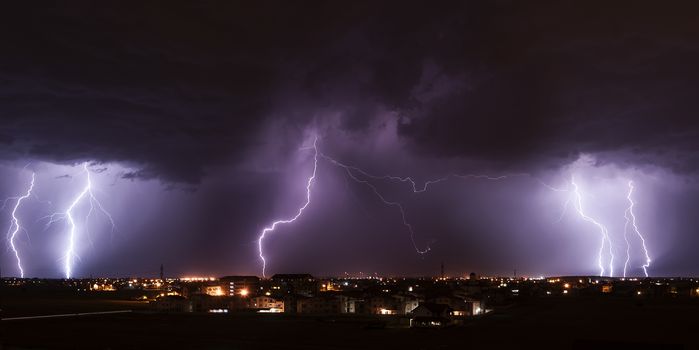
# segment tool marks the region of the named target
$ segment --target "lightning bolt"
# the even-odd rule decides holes
[[[644,271],[645,277],[648,277],[647,269],[650,265],[651,262],[645,240],[638,227],[636,223],[636,218],[633,210],[635,203],[632,198],[633,193],[635,188],[633,182],[629,180],[628,185],[629,190],[627,194],[627,198],[629,205],[624,214],[626,221],[624,231],[624,235],[626,239],[627,229],[630,225],[640,240],[642,244],[642,248],[644,253],[645,258],[645,262],[642,266]],[[626,267],[629,261],[629,247],[627,239],[627,258],[626,263],[624,269],[624,278],[626,273]]]
[[[415,251],[419,254],[425,254],[431,250],[429,245],[424,249],[419,248],[415,240],[415,235],[413,227],[407,220],[404,208],[401,203],[387,200],[378,190],[373,184],[366,180],[360,179],[352,172],[355,171],[361,174],[375,179],[378,178],[388,178],[404,179],[410,179],[409,181],[415,186],[415,184],[410,178],[384,177],[378,177],[369,175],[362,170],[356,167],[346,165],[332,158],[321,153],[320,156],[327,160],[333,164],[344,169],[349,177],[356,182],[368,186],[373,192],[384,204],[398,208],[401,215],[403,225],[404,225],[410,234],[410,238]]]
[[[452,178],[467,179],[476,179],[494,181],[499,181],[509,179],[515,177],[529,177],[533,179],[543,186],[553,191],[560,192],[566,192],[567,190],[554,187],[535,177],[527,173],[519,173],[500,175],[495,176],[483,174],[462,174],[454,173],[438,178],[426,181],[422,183],[422,186],[418,186],[418,182],[409,176],[381,175],[372,174],[358,167],[337,162],[337,165],[349,170],[356,172],[368,178],[378,180],[397,181],[410,184],[411,188],[414,193],[422,193],[427,191],[429,186],[435,184],[447,181]],[[333,161],[332,159],[322,154],[323,157]]]
[[[569,191],[565,189],[559,189],[549,185],[537,178],[525,173],[512,174],[496,176],[476,174],[450,174],[436,179],[425,181],[420,187],[413,178],[408,176],[378,175],[372,174],[356,166],[345,164],[319,151],[316,137],[311,147],[303,147],[299,150],[314,150],[314,165],[312,174],[306,182],[306,201],[298,210],[294,216],[288,219],[278,220],[263,229],[258,237],[258,254],[262,264],[262,276],[266,278],[266,259],[263,250],[263,242],[267,234],[275,230],[278,225],[292,223],[300,217],[311,202],[311,189],[316,177],[319,157],[344,170],[349,178],[356,182],[368,186],[384,205],[397,208],[401,216],[402,223],[409,233],[411,242],[414,249],[418,254],[427,254],[431,249],[428,243],[423,250],[418,245],[415,238],[415,230],[407,219],[406,210],[400,202],[388,200],[369,179],[375,180],[396,181],[410,184],[413,193],[421,193],[427,191],[429,186],[435,184],[446,181],[452,178],[469,179],[479,179],[497,181],[523,176],[530,177],[547,188],[554,191]]]
[[[427,191],[428,185],[434,184],[448,180],[450,176],[448,176],[424,182],[422,187],[418,188],[417,182],[411,177],[404,177],[389,175],[376,175],[369,173],[358,167],[341,163],[334,159],[323,154],[320,155],[335,165],[343,168],[350,173],[353,171],[362,175],[362,176],[376,180],[384,180],[397,181],[410,184],[414,193],[421,193]],[[352,176],[349,176],[354,178],[356,182],[358,180]]]
[[[24,278],[24,271],[22,265],[21,259],[17,248],[15,244],[15,239],[18,233],[22,228],[20,221],[17,216],[17,211],[21,205],[22,201],[28,198],[32,195],[32,191],[34,187],[35,179],[35,173],[32,173],[31,180],[29,187],[26,193],[19,197],[11,197],[16,200],[16,202],[11,213],[11,223],[8,229],[8,235],[11,248],[14,254],[17,261],[17,266],[19,270],[21,278]]]
[[[78,257],[75,251],[75,243],[78,230],[78,225],[75,218],[74,211],[76,207],[80,203],[87,197],[90,207],[84,221],[86,228],[86,232],[89,236],[88,226],[90,217],[97,208],[108,220],[111,225],[113,233],[115,228],[115,224],[111,215],[103,208],[102,204],[98,201],[93,192],[92,186],[91,173],[88,167],[88,163],[84,162],[82,166],[86,179],[86,184],[69,205],[65,212],[48,215],[49,221],[46,226],[61,220],[65,220],[69,226],[68,242],[66,250],[64,254],[64,270],[66,278],[70,279],[73,275],[73,268],[74,258]]]
[[[314,151],[314,163],[312,175],[308,179],[306,183],[306,201],[298,210],[295,216],[289,219],[275,221],[269,226],[263,229],[258,239],[258,248],[259,256],[262,262],[262,273],[263,277],[266,277],[266,259],[263,252],[263,241],[267,234],[275,230],[278,225],[291,223],[297,220],[302,215],[304,211],[311,203],[311,187],[315,181],[318,165],[318,158],[319,154],[317,144],[318,137],[315,137],[312,148]]]
[[[630,258],[630,253],[631,245],[629,240],[628,239],[628,231],[629,219],[627,215],[628,209],[624,212],[624,216],[625,220],[623,237],[626,244],[626,259],[624,264],[623,273],[623,277],[626,278],[627,272],[627,268],[629,264]]]
[[[344,164],[326,155],[319,152],[317,144],[317,136],[312,147],[302,148],[303,149],[313,149],[314,153],[314,163],[313,172],[307,181],[306,186],[306,201],[298,210],[295,216],[289,219],[275,221],[269,226],[264,228],[258,238],[258,253],[263,265],[262,270],[263,277],[266,277],[266,259],[263,252],[263,241],[267,234],[275,230],[278,225],[291,223],[298,219],[306,208],[310,205],[311,199],[311,189],[316,177],[319,157],[325,159],[334,165],[342,168],[347,172],[348,176],[356,182],[368,186],[373,192],[384,204],[398,208],[402,219],[403,224],[409,232],[412,244],[417,253],[421,254],[425,254],[431,250],[429,246],[424,249],[420,249],[416,243],[414,229],[407,219],[404,207],[398,202],[387,200],[378,190],[373,184],[368,181],[359,178],[352,172],[354,171],[368,177],[375,179],[397,179],[397,177],[387,176],[376,176],[368,173],[359,168]],[[415,190],[416,183],[409,178],[405,178],[401,181],[410,181],[413,185]]]
[[[500,181],[509,179],[515,177],[528,177],[533,179],[540,184],[550,190],[558,192],[566,192],[569,190],[556,188],[535,177],[530,174],[524,173],[518,173],[494,176],[481,174],[460,174],[454,173],[435,179],[425,181],[421,187],[411,176],[378,175],[372,174],[356,166],[345,164],[333,158],[321,153],[320,156],[335,165],[344,169],[349,177],[356,182],[368,186],[372,191],[384,204],[398,208],[402,219],[403,224],[409,232],[411,241],[415,251],[419,254],[425,254],[431,250],[429,243],[425,249],[420,249],[416,242],[414,229],[407,219],[403,205],[398,202],[388,200],[378,191],[377,187],[367,180],[359,179],[355,173],[374,180],[396,181],[410,184],[413,193],[422,193],[427,191],[429,186],[435,184],[447,181],[452,178],[485,180],[490,181]]]
[[[613,277],[613,266],[614,256],[612,248],[611,241],[609,237],[609,233],[606,227],[594,219],[585,214],[582,203],[582,196],[578,186],[575,182],[573,177],[571,177],[571,182],[575,199],[575,203],[574,207],[582,219],[595,225],[600,231],[602,238],[598,256],[598,263],[600,270],[600,276],[604,276],[605,270],[603,263],[603,253],[605,245],[608,245],[610,257],[609,266],[609,276]]]

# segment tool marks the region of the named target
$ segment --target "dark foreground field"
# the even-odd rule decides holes
[[[233,314],[229,315],[199,315],[195,314],[163,315],[139,311],[135,313],[32,320],[1,321],[1,349],[58,348],[122,349],[126,348],[265,349],[465,349],[478,347],[485,349],[540,349],[544,348],[567,349],[699,349],[699,302],[688,300],[654,300],[601,298],[561,298],[530,301],[467,323],[465,326],[435,330],[403,329],[389,328],[372,330],[366,317],[293,317],[286,315]],[[66,298],[47,298],[32,300],[15,297],[3,300],[4,309],[13,314],[4,317],[19,316],[24,308],[29,315],[43,309],[45,314],[105,310],[131,309],[142,310],[145,306],[136,302],[111,301],[107,299],[73,300]]]

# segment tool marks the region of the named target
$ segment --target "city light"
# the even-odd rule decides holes
[[[212,281],[216,281],[217,279],[213,277],[183,277],[179,280],[186,282],[201,282]]]

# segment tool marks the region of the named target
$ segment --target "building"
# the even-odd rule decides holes
[[[346,296],[337,294],[329,295],[327,294],[309,298],[296,298],[296,312],[306,314],[331,314],[354,313],[355,311],[354,300]]]
[[[163,296],[149,303],[149,306],[154,310],[158,312],[173,313],[188,312],[192,312],[192,306],[190,302],[185,298],[181,296]]]
[[[446,304],[426,303],[422,303],[411,312],[410,327],[415,328],[439,328],[447,326],[451,324],[450,315],[451,317],[452,312],[451,308]]]
[[[309,296],[314,295],[320,291],[320,282],[311,275],[309,274],[276,274],[271,277],[272,285],[272,289],[278,290],[284,293],[291,293]]]
[[[373,296],[367,299],[365,306],[365,311],[371,314],[384,315],[393,315],[402,313],[402,303],[397,299],[392,296],[388,295],[376,295],[378,296]]]
[[[238,296],[232,296],[234,297],[225,298],[228,300],[227,304],[229,311],[242,311],[249,310],[250,306],[250,299],[246,297]]]
[[[214,296],[223,296],[228,295],[228,292],[225,285],[222,285],[219,284],[215,285],[211,285],[203,286],[202,288],[202,292],[207,295]]]
[[[233,296],[237,295],[242,296],[256,296],[260,288],[260,278],[256,276],[226,276],[219,279],[221,285],[227,287],[225,293],[229,296]]]
[[[217,312],[217,310],[224,310],[228,311],[229,305],[229,301],[224,298],[216,297],[205,294],[195,294],[190,297],[191,305],[191,312]]]
[[[452,311],[452,316],[473,316],[482,313],[481,301],[469,298],[462,297],[446,296],[440,296],[427,300],[431,303],[436,304],[443,304],[449,306]]]
[[[250,298],[249,308],[267,311],[270,312],[284,312],[284,301],[268,296],[258,296]]]
[[[399,311],[398,313],[403,315],[408,314],[413,310],[419,305],[419,299],[412,295],[396,295],[392,296],[400,303]]]
[[[320,292],[329,292],[338,291],[342,290],[341,286],[333,281],[334,280],[319,280],[318,282],[320,286],[319,289]]]
[[[292,314],[298,313],[298,309],[299,301],[304,299],[308,299],[309,297],[293,294],[288,294],[286,295],[285,295],[283,300],[284,306],[284,312],[287,313],[294,313]]]

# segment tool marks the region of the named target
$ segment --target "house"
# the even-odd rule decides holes
[[[212,312],[212,310],[228,310],[228,306],[229,302],[227,299],[228,298],[216,297],[205,294],[195,294],[190,297],[191,305],[191,312]]]
[[[311,274],[276,274],[271,277],[272,288],[287,293],[292,293],[310,296],[314,295],[320,291],[320,283]]]
[[[402,310],[401,307],[401,302],[392,296],[388,295],[376,295],[368,298],[365,307],[365,311],[371,314],[386,315],[391,315],[400,314]]]
[[[296,299],[297,309],[297,313],[312,314],[329,314],[354,313],[354,300],[346,296],[337,294],[330,295],[324,294],[315,297],[307,298],[300,298]]]
[[[172,313],[173,312],[179,313],[180,312],[192,312],[192,306],[190,302],[185,298],[181,296],[163,296],[149,303],[149,306],[154,310],[158,312]]]
[[[202,287],[201,292],[208,295],[213,296],[222,296],[227,295],[227,290],[226,292],[225,286],[223,286],[216,284],[218,285],[206,285]]]
[[[444,304],[428,303],[421,303],[409,314],[413,317],[437,317],[448,318],[451,314],[453,310],[448,305]]]
[[[302,295],[290,294],[285,295],[283,300],[284,308],[284,312],[287,313],[298,313],[298,309],[299,301],[305,299],[306,299],[310,298]]]
[[[482,309],[481,302],[475,299],[465,297],[445,296],[440,296],[438,297],[430,298],[428,301],[431,303],[448,305],[452,310],[452,316],[471,316],[475,315],[480,314]]]
[[[427,303],[421,303],[410,313],[411,317],[410,322],[410,327],[415,328],[439,328],[447,326],[451,324],[450,317],[452,313],[452,309],[446,304]]]
[[[227,305],[229,310],[232,311],[242,311],[246,310],[250,308],[250,299],[246,297],[239,296],[235,296],[233,297],[227,298]]]
[[[419,300],[416,296],[412,295],[397,295],[392,295],[400,304],[399,308],[398,313],[404,315],[409,314],[413,310],[419,305]]]
[[[270,312],[284,312],[284,301],[268,296],[258,296],[250,299],[249,306],[250,308],[255,309],[262,310]]]
[[[260,285],[260,278],[256,276],[226,276],[219,279],[219,281],[223,287],[226,295],[232,296],[236,295],[247,296],[254,296],[258,292]]]

